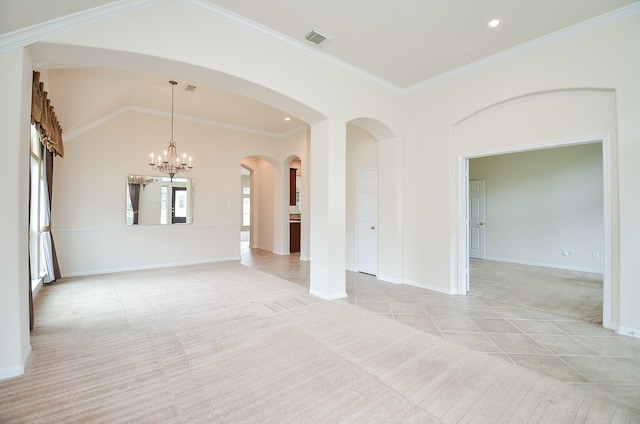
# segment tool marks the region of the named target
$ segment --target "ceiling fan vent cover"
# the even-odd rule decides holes
[[[323,33],[316,29],[313,29],[312,31],[307,34],[305,38],[309,41],[317,45],[322,45],[328,42],[331,38],[330,36],[325,33]]]

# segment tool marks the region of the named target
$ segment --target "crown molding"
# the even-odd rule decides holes
[[[399,92],[399,87],[385,80],[318,50],[306,45],[300,41],[291,38],[271,29],[211,3],[205,0],[119,0],[119,1],[59,18],[5,34],[0,35],[0,52],[6,51],[31,44],[53,36],[107,19],[171,1],[187,6],[206,14],[213,16],[240,27],[251,30],[305,54],[339,67],[382,87]]]
[[[503,51],[404,88],[383,79],[299,41],[204,0],[119,0],[119,1],[59,18],[37,25],[0,35],[0,52],[6,51],[31,44],[53,36],[107,19],[171,1],[187,6],[206,14],[213,16],[240,27],[260,34],[297,51],[340,68],[381,87],[400,94],[406,94],[414,92],[485,65],[555,41],[635,15],[640,13],[640,1],[621,8]]]
[[[6,51],[16,48],[25,46],[62,33],[79,28],[107,19],[163,3],[170,0],[120,0],[118,1],[58,18],[42,23],[8,33],[0,35],[0,52]]]
[[[384,88],[392,90],[400,93],[402,88],[396,85],[337,58],[321,51],[300,41],[273,30],[263,25],[228,10],[204,0],[173,0],[176,2],[193,8],[203,13],[211,15],[242,28],[247,29],[265,36],[277,42],[302,53],[336,66]]]
[[[155,109],[147,108],[132,105],[128,105],[110,113],[99,119],[93,121],[63,135],[64,143],[69,142],[78,137],[128,112],[136,112],[165,117],[171,117],[171,113]],[[306,124],[283,133],[277,133],[239,126],[224,123],[186,115],[178,114],[174,114],[175,118],[185,121],[198,123],[206,125],[265,136],[275,138],[284,138],[288,136],[307,129]]]
[[[411,93],[454,77],[480,67],[521,53],[592,29],[597,28],[640,13],[640,1],[588,20],[557,31],[487,57],[463,66],[441,74],[401,90],[405,94]]]

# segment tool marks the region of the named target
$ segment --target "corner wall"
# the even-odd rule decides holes
[[[31,351],[29,328],[29,281],[28,250],[29,182],[30,124],[32,80],[31,59],[24,49],[16,49],[9,52],[0,53],[0,80],[7,83],[2,85],[2,92],[0,104],[0,141],[5,162],[0,169],[0,178],[3,182],[3,205],[0,222],[0,268],[3,272],[0,281],[0,379],[14,377],[24,373]]]

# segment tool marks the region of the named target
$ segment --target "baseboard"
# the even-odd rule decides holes
[[[43,284],[42,278],[40,278],[37,283],[35,287],[32,287],[32,297],[34,301],[37,297],[39,293],[41,288],[42,288]]]
[[[22,360],[22,364],[14,365],[9,367],[1,368],[0,371],[0,381],[21,376],[25,373],[27,365],[31,356],[32,350],[29,344],[27,351],[24,356]]]
[[[323,293],[318,292],[314,290],[310,290],[309,293],[314,296],[318,297],[324,300],[335,300],[344,298],[348,297],[346,291],[341,292],[332,294],[327,296]]]
[[[402,279],[399,279],[394,277],[382,275],[378,275],[377,278],[379,280],[387,282],[394,284],[402,284],[404,283]]]
[[[408,285],[425,289],[449,295],[455,295],[456,293],[450,289],[448,290],[440,286],[432,285],[427,283],[414,281],[405,279],[403,283]]]
[[[75,272],[65,272],[63,277],[79,277],[83,276],[107,274],[112,273],[127,272],[154,269],[194,265],[241,260],[240,256],[233,256],[235,257],[220,258],[212,260],[192,261],[170,263],[156,264],[145,266],[140,266],[104,269]]]
[[[618,327],[617,333],[622,335],[640,339],[640,330],[626,327]]]
[[[580,267],[574,267],[557,264],[541,263],[540,262],[524,261],[509,259],[500,258],[486,257],[484,260],[500,262],[532,266],[550,268],[581,272],[592,273],[601,275],[605,272],[601,269],[588,268]]]

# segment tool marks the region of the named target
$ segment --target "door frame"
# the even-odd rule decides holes
[[[602,327],[617,330],[618,325],[617,318],[613,318],[613,311],[618,309],[616,300],[613,296],[613,266],[614,262],[613,253],[614,226],[613,219],[613,197],[617,190],[617,180],[613,178],[612,161],[612,143],[609,135],[597,135],[597,136],[543,143],[520,148],[494,150],[472,155],[462,155],[458,157],[458,208],[457,215],[458,238],[457,281],[452,288],[456,293],[466,295],[468,290],[470,273],[469,262],[469,223],[468,214],[469,182],[469,159],[496,155],[586,144],[601,143],[602,148],[603,176],[603,211],[604,251],[603,292],[603,306]]]

